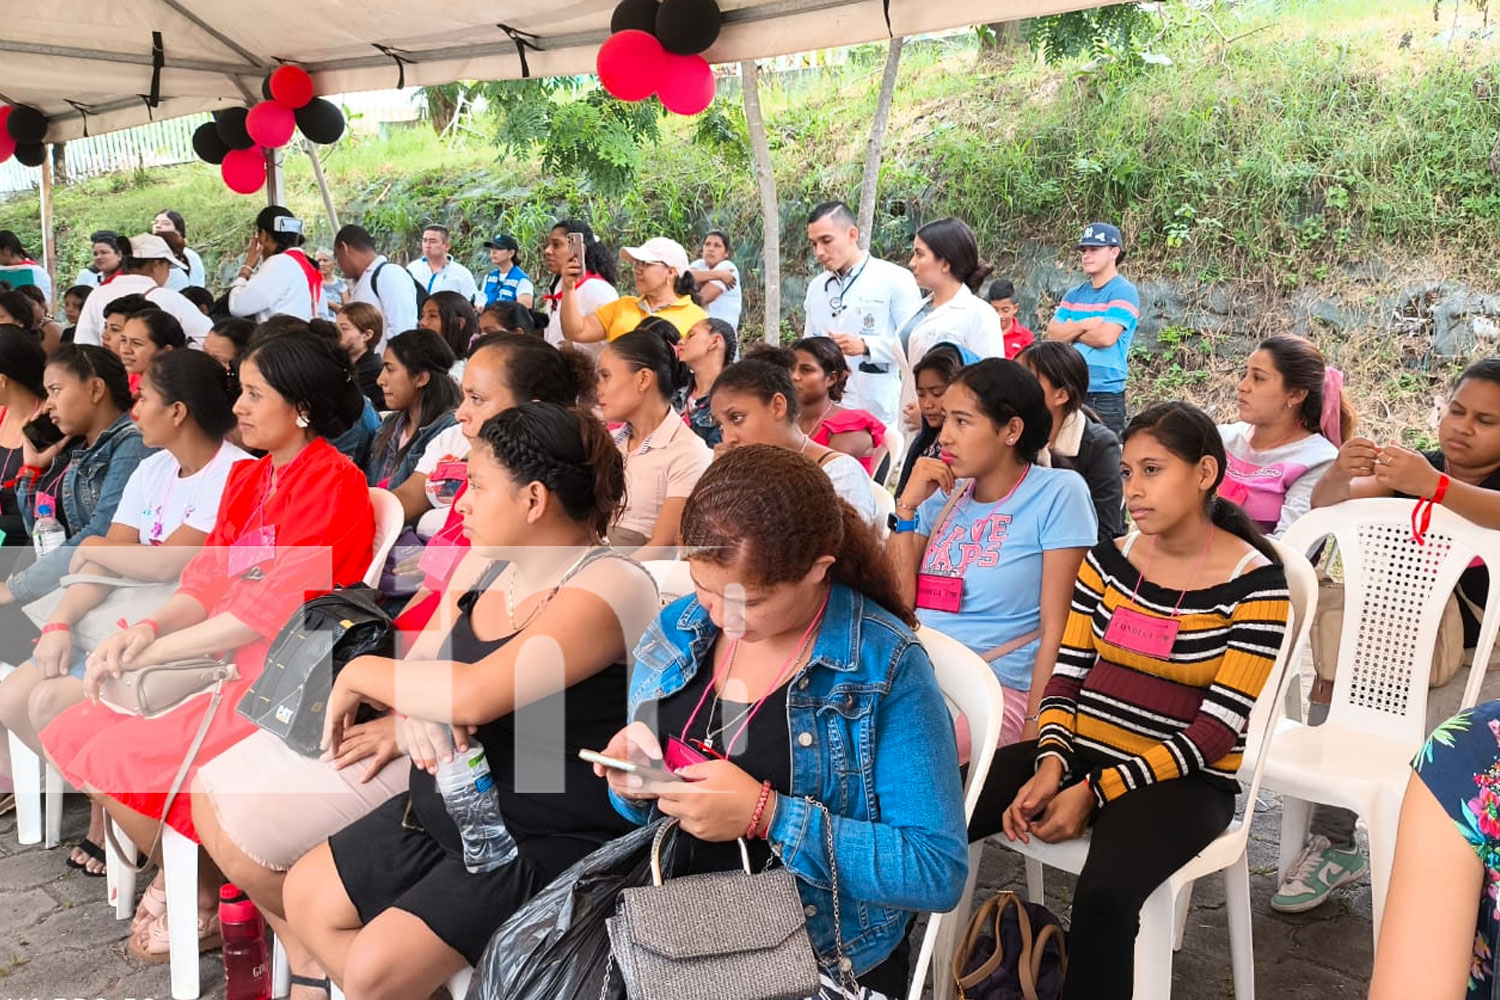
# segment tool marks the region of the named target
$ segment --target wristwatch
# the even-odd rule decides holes
[[[891,532],[896,533],[905,533],[914,532],[917,526],[917,520],[914,518],[907,520],[901,520],[894,512],[888,516],[888,526]]]

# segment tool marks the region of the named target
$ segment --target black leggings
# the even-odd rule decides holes
[[[1139,911],[1151,892],[1225,830],[1233,817],[1234,794],[1197,776],[1157,783],[1129,792],[1098,811],[1093,820],[1093,836],[1087,860],[1077,879],[1068,938],[1069,964],[1062,1000],[1130,1000],[1132,994],[1135,939],[1139,928]],[[1037,742],[1030,741],[1001,748],[995,758],[969,828],[971,843],[1002,831],[1001,816],[1034,771]]]

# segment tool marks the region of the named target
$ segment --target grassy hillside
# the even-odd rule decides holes
[[[1411,0],[1264,0],[1200,7],[1168,2],[1153,50],[1172,61],[1133,72],[1075,62],[1049,68],[1025,51],[982,53],[972,35],[913,44],[903,60],[882,176],[875,248],[901,258],[916,225],[944,215],[959,214],[975,226],[985,256],[1005,268],[1021,238],[1063,243],[1089,218],[1117,219],[1134,243],[1132,273],[1231,283],[1236,294],[1274,296],[1302,288],[1334,286],[1359,262],[1379,257],[1395,273],[1416,272],[1500,286],[1500,258],[1489,251],[1500,214],[1500,45],[1470,4],[1454,19],[1453,1]],[[568,179],[542,178],[535,163],[502,162],[483,136],[442,143],[423,127],[382,140],[347,141],[328,152],[327,167],[343,221],[361,221],[390,246],[414,247],[421,223],[441,219],[461,234],[460,249],[477,251],[481,234],[506,228],[534,247],[553,218],[581,212],[614,244],[665,232],[690,243],[712,224],[730,230],[747,276],[747,317],[757,317],[761,218],[742,139],[743,123],[733,82],[721,86],[720,114],[706,124],[668,120],[660,144],[644,153],[637,186],[623,197],[603,198]],[[782,205],[786,314],[792,318],[810,262],[800,230],[807,207],[827,197],[855,198],[885,48],[866,45],[840,67],[762,78]],[[188,216],[194,243],[226,260],[242,248],[259,201],[229,194],[209,166],[198,164],[68,186],[56,198],[63,262],[81,264],[87,232],[98,227],[137,231],[164,205]],[[288,202],[303,217],[318,221],[317,242],[329,237],[307,162],[298,154],[288,164]],[[1189,360],[1198,346],[1186,330],[1177,345],[1180,380],[1142,388],[1148,394],[1193,389],[1207,370]],[[0,226],[36,233],[35,197],[0,204]],[[1431,385],[1398,386],[1399,349],[1378,390],[1429,406]]]

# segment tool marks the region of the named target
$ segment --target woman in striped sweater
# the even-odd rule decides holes
[[[1125,431],[1122,461],[1124,496],[1138,532],[1094,547],[1079,572],[1055,670],[1041,702],[1040,738],[999,750],[969,830],[972,841],[1003,831],[1009,840],[1065,841],[1094,826],[1090,854],[1077,882],[1070,935],[1070,959],[1063,1000],[1130,998],[1140,906],[1157,886],[1222,832],[1232,818],[1247,719],[1274,663],[1290,613],[1286,578],[1274,552],[1240,508],[1216,496],[1226,465],[1223,444],[1210,417],[1190,405],[1173,402],[1152,407],[1136,417]]]

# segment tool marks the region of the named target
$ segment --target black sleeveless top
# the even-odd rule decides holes
[[[592,766],[576,757],[579,749],[602,749],[624,724],[627,714],[627,667],[619,662],[559,693],[523,708],[520,727],[513,713],[480,725],[474,737],[483,745],[499,797],[501,815],[520,852],[548,871],[559,871],[577,860],[580,841],[590,850],[634,828],[631,823],[615,811],[608,798],[606,782],[593,774]],[[472,620],[474,605],[507,565],[497,561],[459,601],[460,614],[446,642],[443,656],[457,662],[474,664],[508,643],[514,635],[485,641],[475,635]],[[433,838],[455,854],[462,854],[461,840],[430,774],[413,766],[410,779],[410,800],[414,814]]]

